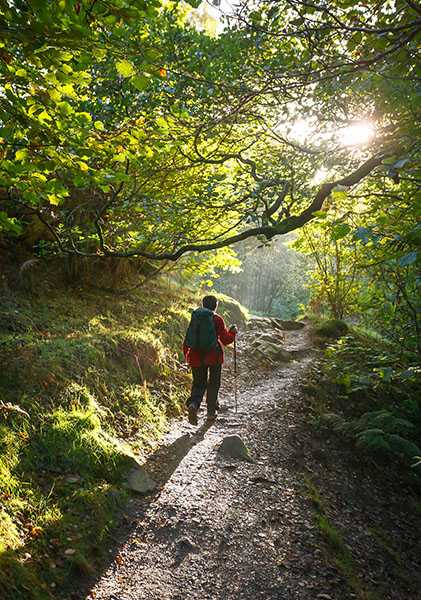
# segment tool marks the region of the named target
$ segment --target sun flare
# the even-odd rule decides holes
[[[295,121],[292,126],[290,132],[290,136],[295,140],[301,143],[305,142],[311,133],[312,134],[314,131],[314,127],[308,120],[302,119],[298,119],[300,120]]]
[[[362,122],[355,123],[343,129],[339,132],[339,136],[340,142],[343,146],[355,146],[362,145],[366,144],[372,140],[375,134],[375,129],[372,123],[365,121],[360,121]]]

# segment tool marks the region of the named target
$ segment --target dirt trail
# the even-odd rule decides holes
[[[211,428],[201,423],[197,429],[184,422],[175,422],[161,448],[148,462],[147,467],[160,484],[160,492],[152,497],[135,500],[132,529],[120,546],[107,570],[84,597],[90,600],[190,600],[315,599],[326,600],[355,598],[402,599],[421,598],[410,583],[393,568],[391,554],[367,533],[368,523],[384,532],[391,547],[404,552],[410,574],[416,572],[419,547],[408,510],[392,491],[386,503],[383,492],[370,492],[371,485],[359,480],[359,463],[347,467],[349,460],[330,441],[315,437],[305,424],[305,408],[300,386],[313,359],[308,330],[286,333],[285,348],[296,351],[297,360],[270,368],[256,368],[247,351],[253,333],[244,333],[239,343],[241,374],[239,413],[235,414],[229,405],[233,403],[229,356],[225,370],[226,376],[220,417]],[[350,576],[337,566],[318,524],[314,504],[309,495],[309,482],[318,489],[326,504],[326,514],[344,529],[347,547],[356,548]],[[215,450],[223,437],[232,433],[240,434],[256,462],[252,463],[224,459]]]

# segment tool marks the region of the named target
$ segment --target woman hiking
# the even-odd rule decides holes
[[[197,414],[206,390],[207,414],[207,419],[211,421],[215,419],[218,407],[218,394],[220,386],[222,364],[224,360],[223,347],[233,342],[237,332],[237,328],[234,324],[227,330],[223,318],[215,312],[219,302],[213,294],[203,297],[202,307],[193,311],[191,319],[183,345],[183,351],[186,361],[191,366],[193,379],[190,398],[187,402],[189,424],[198,425]]]

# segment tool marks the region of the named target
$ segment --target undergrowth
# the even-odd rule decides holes
[[[348,334],[326,347],[324,357],[314,369],[305,390],[310,398],[313,421],[319,426],[328,428],[353,442],[358,450],[366,454],[379,465],[395,465],[400,474],[406,473],[418,488],[421,484],[421,369],[416,355],[405,351],[368,329],[354,327]]]
[[[188,392],[189,378],[180,367],[180,346],[196,297],[179,289],[169,289],[157,284],[124,297],[81,289],[62,289],[49,282],[31,295],[6,290],[0,302],[0,525],[0,596],[2,600],[45,600],[51,597],[62,597],[70,580],[77,574],[94,573],[107,551],[107,541],[116,523],[117,515],[129,498],[122,478],[133,463],[133,456],[153,448],[155,441],[162,433],[169,417],[179,413]]]

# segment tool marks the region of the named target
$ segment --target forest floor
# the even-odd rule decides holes
[[[411,490],[394,481],[387,481],[380,472],[337,437],[325,433],[309,423],[307,401],[302,389],[308,372],[317,361],[317,351],[312,348],[310,326],[286,334],[285,349],[295,350],[296,360],[276,365],[257,365],[250,352],[253,330],[242,334],[239,340],[239,410],[235,414],[233,405],[232,355],[228,353],[221,397],[222,408],[218,420],[210,426],[204,422],[204,412],[197,428],[181,421],[175,421],[160,447],[147,461],[146,468],[159,484],[158,491],[148,496],[134,498],[103,573],[95,582],[90,582],[70,597],[94,600],[250,600],[254,599],[385,600],[409,600],[421,598],[419,504]],[[246,443],[255,462],[246,462],[222,457],[217,449],[223,437],[237,433]]]

